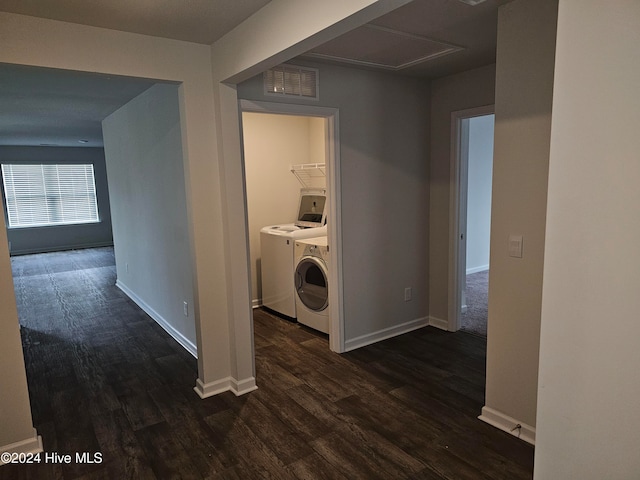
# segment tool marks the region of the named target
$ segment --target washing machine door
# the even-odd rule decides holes
[[[310,256],[301,258],[296,268],[294,278],[297,295],[301,302],[309,309],[316,312],[320,312],[328,307],[328,273],[323,260]]]

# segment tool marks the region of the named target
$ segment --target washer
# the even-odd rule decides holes
[[[295,254],[294,250],[296,240],[314,237],[327,234],[327,226],[311,228],[304,228],[291,224],[283,224],[264,227],[260,230],[261,252],[261,272],[262,294],[262,305],[292,320],[297,319],[294,284],[292,278],[295,267]]]
[[[261,252],[261,269],[262,305],[292,320],[297,319],[296,311],[295,292],[292,278],[295,267],[294,258],[295,240],[327,235],[326,216],[326,189],[320,188],[301,188],[300,193],[298,215],[295,223],[266,226],[260,230]]]
[[[296,266],[294,277],[296,296],[296,309],[298,322],[327,334],[329,333],[329,297],[328,276],[329,249],[326,234],[325,236],[295,241]]]

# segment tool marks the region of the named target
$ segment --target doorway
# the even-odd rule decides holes
[[[339,180],[335,172],[339,171],[338,114],[337,109],[322,107],[241,100],[243,138],[245,134],[244,120],[249,118],[247,114],[255,114],[286,117],[293,121],[303,119],[307,120],[315,133],[311,134],[309,140],[310,144],[321,142],[323,148],[314,148],[315,152],[308,156],[310,163],[325,163],[327,199],[327,234],[332,253],[328,264],[329,276],[328,282],[331,286],[329,290],[329,346],[332,351],[344,352],[342,300],[341,244],[339,240],[339,204],[340,200],[338,184]],[[255,212],[251,212],[251,196],[255,196],[255,192],[249,193],[251,179],[247,171],[247,159],[244,157],[245,183],[245,192],[249,219],[248,232],[250,239],[250,248],[252,287],[252,303],[254,307],[258,303],[259,295],[260,262],[256,250],[259,246],[259,241],[251,240],[257,228],[252,228],[251,220]],[[286,172],[287,183],[294,182],[285,187],[294,192],[296,198],[290,193],[284,197],[289,204],[294,198],[292,215],[296,210],[300,185],[291,172]],[[292,222],[284,210],[282,220],[275,217],[272,221],[261,220],[264,225]],[[317,158],[317,151],[323,152],[323,158]],[[318,139],[318,131],[321,131],[322,138]]]
[[[451,213],[452,237],[450,261],[450,286],[449,330],[454,331],[461,330],[484,337],[487,336],[489,273],[492,175],[494,118],[493,105],[452,113],[452,172]]]
[[[297,209],[300,196],[300,189],[311,185],[302,183],[293,172],[293,166],[300,164],[308,166],[325,164],[325,122],[323,118],[298,115],[291,115],[267,113],[243,112],[242,117],[244,161],[251,271],[252,307],[263,305],[262,272],[262,260],[260,238],[260,230],[266,226],[293,223],[298,213]],[[315,188],[326,189],[326,179],[323,167],[311,170],[318,175],[313,177]]]

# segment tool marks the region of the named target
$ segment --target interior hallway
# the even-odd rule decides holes
[[[228,392],[202,401],[192,390],[197,374],[196,361],[116,287],[113,249],[104,248],[11,258],[34,422],[48,453],[102,452],[103,462],[96,464],[1,466],[0,479],[37,478],[251,478],[476,479],[523,479],[532,477],[533,447],[476,419],[484,403],[485,340],[465,333],[449,333],[429,327],[342,355],[330,353],[325,335],[273,317],[258,309],[254,313],[258,390],[239,398]]]

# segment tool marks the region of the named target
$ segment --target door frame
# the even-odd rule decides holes
[[[451,157],[450,161],[449,244],[449,268],[448,331],[458,331],[461,326],[461,314],[463,291],[463,281],[466,277],[466,224],[467,202],[468,168],[468,125],[463,121],[476,117],[495,114],[495,104],[451,112]]]
[[[330,246],[330,253],[328,261],[329,279],[329,313],[330,317],[329,334],[329,346],[331,350],[340,353],[345,352],[344,323],[342,254],[340,176],[339,110],[335,108],[307,105],[245,100],[240,100],[240,107],[241,113],[245,112],[279,114],[324,118],[326,127],[325,138],[325,163],[327,184],[328,220],[327,224],[328,242]],[[240,120],[242,127],[242,114]],[[244,172],[244,157],[243,160],[242,158]]]

